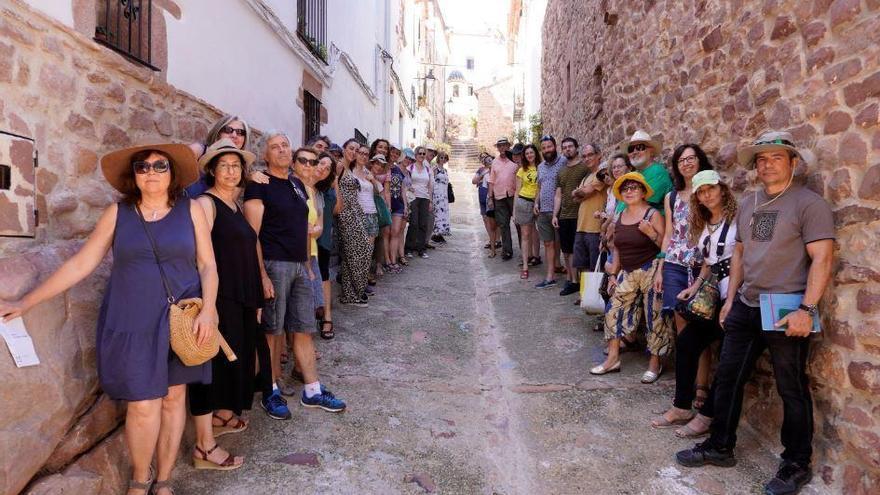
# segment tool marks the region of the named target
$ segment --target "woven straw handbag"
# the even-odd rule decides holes
[[[151,245],[158,267],[169,305],[170,344],[172,349],[185,366],[194,366],[203,364],[216,356],[221,348],[229,361],[235,361],[237,357],[219,331],[215,329],[211,337],[201,347],[197,341],[197,337],[193,330],[193,323],[200,313],[203,304],[201,298],[192,298],[176,301],[171,290],[160,261],[154,240],[145,221],[141,215],[140,210],[136,207],[137,215],[141,222]]]
[[[229,361],[235,361],[237,357],[218,330],[214,332],[214,338],[209,339],[201,348],[197,342],[197,336],[192,330],[194,322],[202,307],[202,298],[191,298],[182,300],[170,305],[169,321],[170,325],[170,340],[172,349],[184,365],[189,366],[199,365],[213,358],[221,347]]]

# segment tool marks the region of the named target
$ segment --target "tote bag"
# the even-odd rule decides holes
[[[605,274],[598,269],[602,260],[600,256],[594,271],[581,273],[580,283],[581,297],[580,307],[588,314],[603,314],[605,310],[605,303],[600,293],[600,289]]]

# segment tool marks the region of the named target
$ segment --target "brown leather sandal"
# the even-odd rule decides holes
[[[174,495],[175,492],[173,488],[170,484],[170,480],[164,480],[162,481],[157,481],[153,484],[152,489],[150,493],[156,495],[160,489],[164,488],[170,491],[172,495]]]
[[[237,433],[245,431],[248,427],[248,423],[238,416],[234,414],[228,418],[223,418],[216,414],[212,416],[221,422],[220,426],[212,423],[213,430],[213,434],[215,438],[232,433]],[[234,420],[236,421],[234,425],[228,424]]]
[[[129,481],[128,486],[128,491],[133,490],[143,490],[145,495],[149,493],[154,481],[154,471],[152,465],[150,468],[148,478],[145,482],[136,481],[133,476]]]
[[[243,464],[243,458],[241,463],[236,463],[236,457],[229,452],[227,456],[222,462],[218,463],[209,460],[208,456],[220,446],[215,443],[215,446],[207,451],[204,451],[197,446],[194,446],[195,450],[193,457],[194,469],[221,470],[225,471],[239,469]]]

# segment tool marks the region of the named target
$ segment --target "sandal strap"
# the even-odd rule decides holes
[[[236,416],[234,414],[228,418],[224,419],[224,418],[215,413],[212,414],[213,418],[215,418],[221,421],[221,424],[217,425],[213,425],[213,426],[226,427],[228,426],[229,422],[233,420]]]
[[[171,491],[172,495],[175,493],[170,480],[165,480],[161,481],[157,481],[153,484],[152,491],[153,494],[157,493],[159,489],[165,488]]]
[[[154,480],[154,471],[152,465],[149,468],[148,479],[144,482],[140,482],[136,480],[132,477],[129,481],[128,486],[128,490],[133,489],[144,490],[145,492],[150,489],[153,484]]]

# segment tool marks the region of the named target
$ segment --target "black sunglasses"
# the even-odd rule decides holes
[[[147,174],[151,169],[157,173],[165,173],[169,171],[170,167],[170,161],[162,159],[154,162],[142,161],[133,162],[133,169],[135,173],[140,175]]]
[[[230,126],[225,126],[221,129],[221,133],[228,134],[234,134],[242,137],[246,136],[246,130],[244,129],[240,129],[234,128]]]
[[[307,165],[314,167],[318,165],[319,161],[320,160],[314,159],[308,159],[304,157],[300,156],[296,158],[297,163],[301,164],[302,165]]]
[[[640,143],[638,144],[632,145],[628,147],[628,152],[630,153],[635,152],[639,152],[643,151],[647,149],[647,145],[643,144],[644,143]]]

